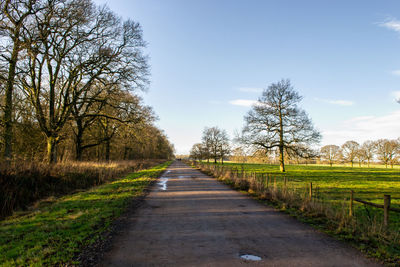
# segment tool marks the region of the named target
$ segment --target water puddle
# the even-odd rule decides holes
[[[240,259],[241,258],[245,260],[254,261],[259,261],[263,258],[254,255],[248,254],[242,254],[244,255],[240,255]]]
[[[167,177],[161,177],[158,182],[159,183],[157,183],[161,190],[166,191],[167,189],[167,183],[169,178]]]

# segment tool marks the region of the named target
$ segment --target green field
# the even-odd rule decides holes
[[[74,257],[84,248],[97,241],[103,232],[107,231],[113,220],[119,216],[134,199],[144,194],[144,189],[162,173],[171,162],[167,162],[149,169],[136,172],[129,175],[122,179],[118,179],[113,182],[99,186],[83,192],[65,196],[51,203],[44,203],[35,210],[21,214],[16,214],[0,222],[0,266],[69,266],[73,264],[79,264],[79,262],[73,262]]]
[[[319,189],[321,196],[330,201],[342,201],[349,198],[351,189],[355,192],[355,197],[379,204],[383,204],[383,195],[387,194],[391,195],[393,207],[400,207],[400,169],[396,168],[380,168],[374,167],[370,168],[362,167],[354,167],[332,166],[334,167],[319,165],[286,165],[286,173],[282,174],[279,170],[279,166],[275,165],[240,163],[224,163],[224,167],[237,168],[240,172],[243,167],[245,172],[251,172],[271,174],[272,177],[277,177],[277,184],[282,183],[282,176],[288,177],[288,185],[298,188],[305,187],[312,181],[314,189]]]

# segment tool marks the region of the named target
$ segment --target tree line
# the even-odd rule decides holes
[[[123,20],[105,6],[97,6],[90,0],[7,0],[0,3],[0,106],[1,120],[0,127],[2,138],[0,144],[0,149],[5,160],[20,158],[34,160],[46,158],[49,163],[64,159],[89,160],[131,159],[140,158],[167,158],[173,156],[173,147],[163,132],[154,125],[156,117],[151,107],[144,105],[138,92],[147,90],[148,85],[149,71],[148,58],[143,52],[145,45],[140,24],[131,20]]]
[[[400,138],[396,139],[398,140],[381,139],[373,141],[368,140],[361,144],[361,145],[355,141],[347,141],[342,146],[330,145],[323,146],[320,150],[320,155],[321,161],[327,163],[331,166],[335,163],[341,163],[346,162],[350,163],[352,167],[356,161],[360,167],[363,164],[367,164],[369,168],[371,162],[378,160],[386,166],[386,169],[390,164],[393,169],[393,165],[397,163],[400,155]]]

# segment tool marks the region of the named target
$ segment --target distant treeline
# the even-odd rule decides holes
[[[20,0],[16,1],[0,1],[0,128],[1,134],[0,151],[4,159],[45,160],[52,162],[71,159],[80,160],[105,160],[157,158],[170,158],[173,154],[173,147],[163,132],[154,125],[156,117],[150,106],[145,106],[137,93],[146,90],[148,85],[149,69],[147,57],[143,53],[145,43],[142,38],[142,30],[138,23],[130,20],[124,21],[106,7],[97,6],[90,0],[68,0],[42,1]]]

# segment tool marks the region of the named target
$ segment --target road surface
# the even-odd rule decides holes
[[[297,266],[380,266],[367,259],[357,251],[347,245],[337,241],[290,217],[260,203],[226,186],[179,161],[175,161],[153,187],[141,207],[130,216],[126,226],[112,241],[111,249],[105,254],[100,266]],[[242,255],[253,255],[252,260]]]

